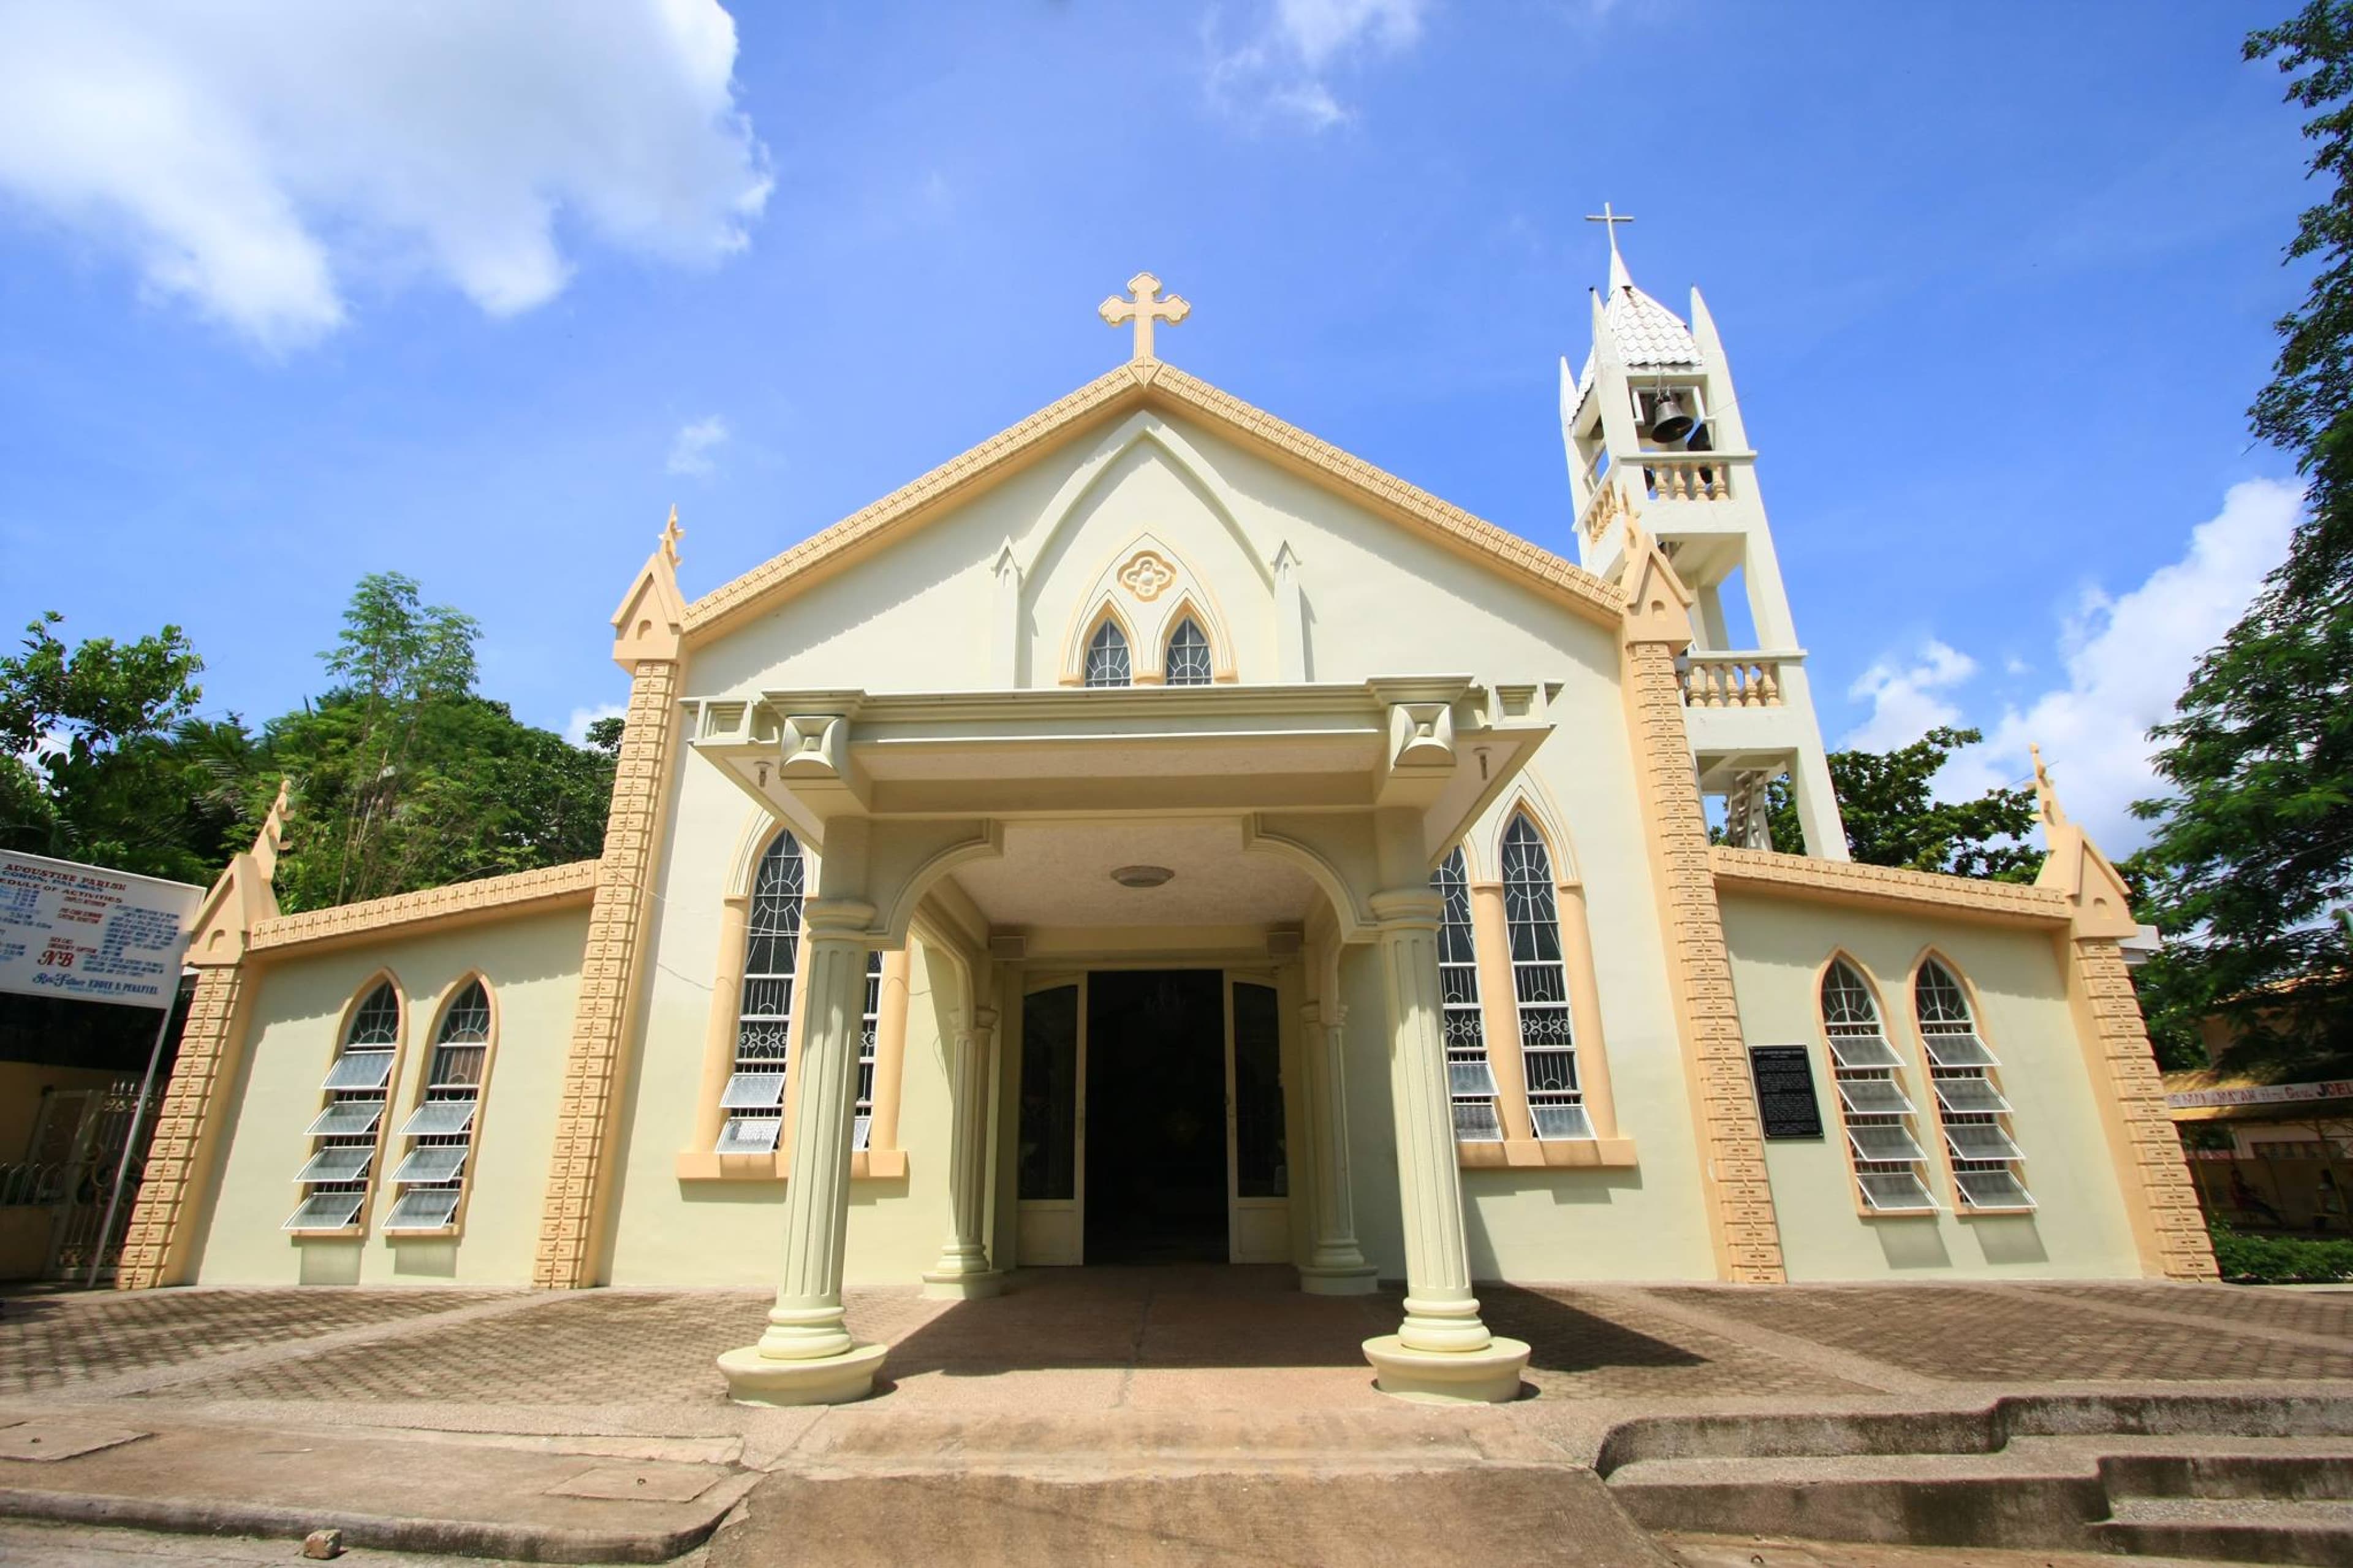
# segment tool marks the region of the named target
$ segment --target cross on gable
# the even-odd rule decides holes
[[[1138,273],[1127,282],[1132,298],[1108,297],[1099,307],[1099,313],[1105,323],[1114,326],[1132,321],[1134,335],[1132,360],[1140,362],[1155,360],[1154,328],[1156,321],[1165,321],[1173,325],[1183,321],[1189,314],[1189,302],[1176,295],[1159,298],[1163,286],[1157,277],[1147,271]]]

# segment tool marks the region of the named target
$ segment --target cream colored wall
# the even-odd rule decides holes
[[[2042,1277],[2130,1277],[2140,1271],[2114,1166],[2064,989],[2059,952],[2051,932],[1881,912],[1738,892],[1722,900],[1743,1033],[1750,1045],[1804,1043],[1810,1050],[1826,1131],[1821,1142],[1767,1141],[1767,1158],[1788,1274],[1793,1280],[1903,1278],[1946,1272]],[[1934,1216],[1865,1217],[1857,1214],[1815,994],[1819,972],[1835,950],[1852,955],[1875,986],[1891,1041],[1904,1059],[1906,1093],[1923,1110],[1915,1131],[1933,1156],[1927,1183],[1945,1211]],[[2022,1177],[2040,1205],[2033,1215],[1956,1217],[1911,1006],[1909,983],[1917,960],[1932,944],[1972,987],[1979,1031],[2000,1063],[1995,1077],[2015,1110],[2011,1131],[2027,1157]]]
[[[195,1273],[199,1283],[527,1284],[530,1280],[577,990],[587,911],[576,909],[494,921],[326,952],[267,960],[255,974],[248,1048],[227,1100],[236,1119],[220,1152],[216,1195],[204,1224]],[[280,1229],[299,1201],[294,1177],[314,1146],[303,1132],[323,1104],[321,1083],[336,1051],[338,1028],[356,992],[381,970],[390,972],[403,996],[403,1037],[363,1237],[292,1238]],[[429,1033],[455,986],[480,971],[494,998],[497,1036],[470,1166],[462,1232],[455,1238],[386,1239],[378,1229],[394,1199],[388,1172],[408,1148],[395,1133],[417,1102],[430,1056]]]

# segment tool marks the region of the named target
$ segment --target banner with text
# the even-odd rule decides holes
[[[159,1008],[169,1007],[176,994],[190,922],[206,892],[199,887],[29,855],[0,851],[0,991]]]

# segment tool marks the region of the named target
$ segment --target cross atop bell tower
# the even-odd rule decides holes
[[[1154,329],[1155,321],[1164,321],[1174,326],[1189,315],[1190,303],[1180,296],[1159,297],[1164,285],[1156,276],[1146,271],[1136,274],[1127,282],[1132,298],[1108,297],[1099,307],[1099,313],[1106,323],[1114,326],[1132,321],[1134,327],[1133,361],[1143,362],[1155,360]]]

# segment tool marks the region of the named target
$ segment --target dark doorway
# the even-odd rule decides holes
[[[1094,1263],[1225,1260],[1229,1258],[1223,984],[1221,971],[1093,972],[1088,981],[1085,1261]]]

